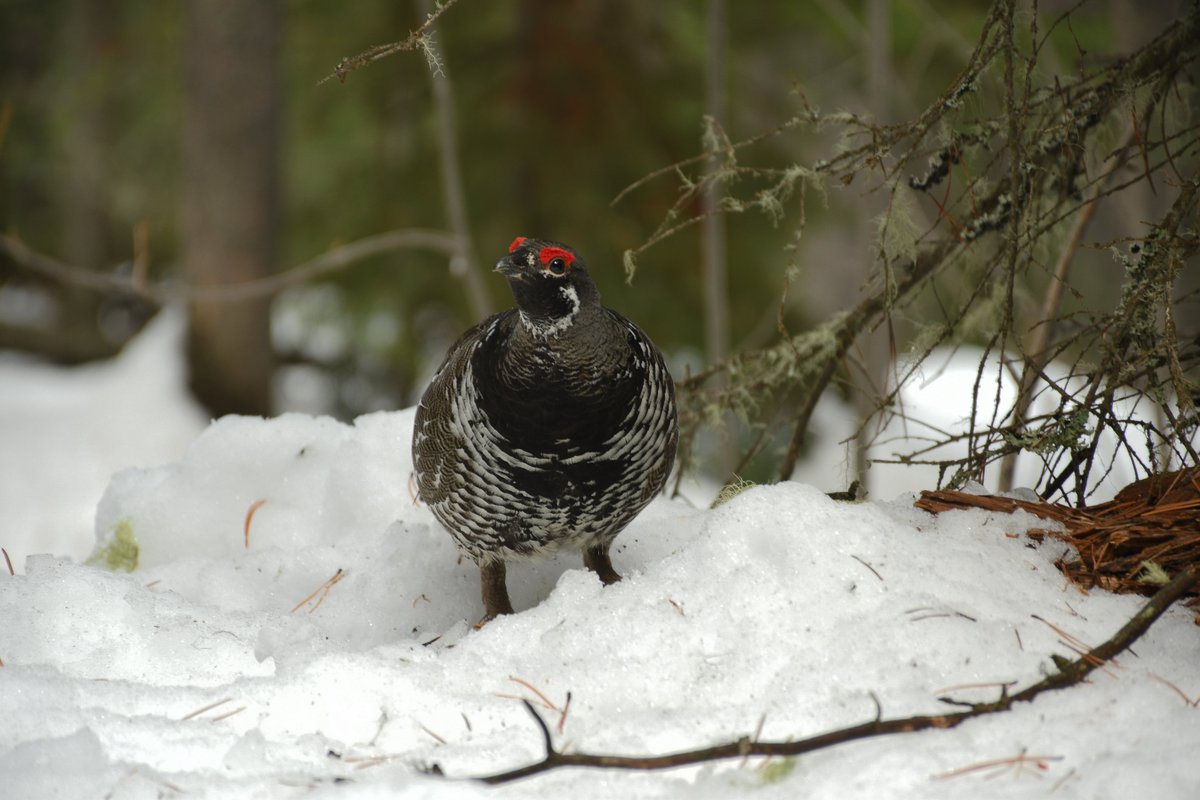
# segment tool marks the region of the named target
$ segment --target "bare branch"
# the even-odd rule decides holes
[[[630,770],[660,770],[707,762],[750,756],[796,756],[868,738],[934,729],[951,729],[968,720],[1010,710],[1016,703],[1031,702],[1043,693],[1078,685],[1092,672],[1132,646],[1171,605],[1200,581],[1200,567],[1193,566],[1181,572],[1158,592],[1111,638],[1073,661],[1059,660],[1057,671],[1011,695],[1002,686],[1000,698],[984,703],[949,702],[967,709],[953,713],[883,719],[879,713],[869,722],[800,739],[781,741],[759,741],[748,736],[718,745],[656,756],[629,756],[562,752],[555,749],[549,728],[527,701],[522,702],[535,719],[546,749],[546,755],[541,761],[478,779],[489,784],[506,783],[566,766]]]
[[[342,269],[366,258],[395,250],[418,249],[440,252],[452,257],[459,253],[459,239],[439,231],[408,229],[381,233],[339,246],[288,270],[265,278],[233,284],[181,286],[169,284],[152,284],[111,273],[103,273],[69,265],[33,250],[15,237],[0,233],[0,250],[20,266],[63,284],[114,294],[135,296],[160,305],[175,301],[199,300],[232,302],[272,295],[284,289]]]
[[[349,73],[376,61],[399,52],[412,50],[428,45],[427,36],[429,30],[445,12],[457,4],[460,0],[443,0],[433,13],[429,14],[425,22],[411,33],[405,40],[374,46],[352,57],[343,58],[335,67],[334,71],[319,81],[318,86],[336,77],[339,81],[344,83]]]
[[[683,453],[700,426],[715,423],[731,410],[751,426],[743,467],[760,452],[782,460],[771,471],[788,476],[803,444],[810,409],[827,386],[852,366],[846,359],[865,335],[886,324],[895,353],[908,348],[908,378],[935,347],[970,339],[988,342],[991,355],[1005,365],[1015,351],[1025,352],[1022,402],[1028,402],[1050,359],[1066,356],[1097,366],[1075,370],[1072,379],[1095,390],[1062,392],[1058,412],[1067,421],[1081,408],[1102,422],[1092,434],[1113,432],[1138,474],[1158,467],[1123,431],[1137,422],[1109,405],[1135,375],[1143,375],[1141,394],[1162,410],[1163,427],[1141,431],[1167,454],[1190,455],[1197,423],[1191,402],[1197,381],[1181,369],[1200,345],[1191,332],[1171,290],[1198,240],[1178,225],[1159,226],[1152,280],[1137,278],[1144,292],[1112,312],[1079,312],[1055,325],[1070,258],[1087,247],[1083,225],[1096,206],[1159,173],[1170,191],[1190,195],[1188,172],[1200,151],[1200,126],[1183,106],[1167,121],[1165,107],[1199,57],[1200,13],[1194,8],[1129,57],[1082,62],[1078,69],[1044,77],[1054,56],[1045,45],[1048,31],[1069,25],[1072,9],[1039,27],[1039,11],[1019,13],[1013,0],[994,2],[967,63],[936,100],[907,122],[879,126],[849,113],[819,114],[810,108],[759,136],[731,144],[720,171],[698,166],[714,152],[681,161],[650,174],[618,195],[669,172],[678,176],[681,189],[656,230],[625,254],[627,273],[644,250],[706,219],[695,211],[697,199],[720,182],[723,192],[717,213],[741,213],[758,207],[777,222],[786,197],[774,187],[799,182],[802,220],[805,184],[822,190],[835,177],[844,187],[862,173],[874,182],[864,192],[887,191],[892,199],[879,231],[879,257],[859,303],[801,334],[788,334],[764,347],[738,353],[679,382]],[[951,483],[983,478],[986,467],[1040,437],[1044,469],[1062,477],[1086,494],[1093,465],[1098,476],[1107,469],[1088,454],[1096,450],[1059,421],[1038,432],[1012,423],[1013,408],[1000,406],[999,384],[978,371],[974,387],[968,454],[950,463]],[[746,167],[733,160],[745,147],[799,128],[841,128],[842,140],[835,155],[804,165]],[[1025,301],[1027,274],[1039,269],[1048,242],[1061,236],[1064,221],[1077,225],[1058,249],[1057,286],[1043,304],[1045,323],[1020,347],[1017,306]],[[881,431],[896,413],[902,379],[899,375],[863,423]],[[1140,105],[1135,136],[1111,150],[1104,138],[1115,123],[1126,129],[1132,104]],[[926,198],[938,211],[935,223],[925,226],[898,201],[906,197]],[[920,330],[922,300],[933,293],[945,320]],[[793,432],[785,453],[775,450],[777,423],[786,419]],[[1145,253],[1125,262],[1129,280],[1145,272]],[[936,294],[948,283],[961,295],[950,308]],[[1141,315],[1140,338],[1129,339],[1129,314]],[[910,169],[917,155],[930,156],[928,170]],[[1153,307],[1162,318],[1157,328],[1145,324]],[[898,322],[914,332],[905,344]]]

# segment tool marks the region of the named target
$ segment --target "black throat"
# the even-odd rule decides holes
[[[561,279],[537,275],[510,279],[509,284],[521,314],[522,321],[535,332],[561,333],[573,324],[581,314],[599,306],[599,294],[590,280]]]

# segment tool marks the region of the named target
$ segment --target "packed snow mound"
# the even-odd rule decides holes
[[[165,309],[112,360],[66,369],[0,351],[0,541],[17,565],[29,554],[50,552],[82,558],[92,546],[90,532],[96,504],[114,472],[128,467],[177,461],[188,443],[203,430],[209,419],[188,393],[181,351],[185,320],[179,309]]]
[[[1200,731],[1197,714],[1169,684],[1195,696],[1200,637],[1184,608],[1173,609],[1119,662],[1085,684],[959,728],[863,741],[764,770],[760,759],[657,773],[609,773],[567,769],[496,790],[465,780],[538,760],[542,739],[517,697],[533,700],[565,750],[656,755],[757,734],[764,739],[795,738],[870,720],[878,702],[887,717],[945,711],[940,695],[973,702],[993,699],[1003,683],[1029,684],[1053,668],[1051,654],[1074,656],[1051,624],[1092,645],[1109,637],[1142,605],[1140,598],[1076,592],[1054,567],[1058,546],[1034,547],[1022,534],[1040,519],[975,511],[929,515],[905,501],[846,504],[796,482],[750,489],[713,511],[659,498],[617,540],[613,561],[625,580],[604,588],[573,553],[509,568],[509,585],[517,613],[473,629],[482,612],[477,573],[410,490],[412,411],[367,415],[351,425],[294,414],[268,420],[232,417],[214,422],[175,464],[117,474],[99,506],[95,560],[116,571],[43,555],[29,559],[25,574],[1,579],[0,772],[12,797],[82,796],[311,797],[731,797],[897,798],[1020,797],[1195,797]],[[1044,769],[1030,766],[947,774],[1024,753],[1043,759]],[[435,763],[449,778],[426,774]]]

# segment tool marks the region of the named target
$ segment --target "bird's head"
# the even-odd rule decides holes
[[[507,254],[498,261],[494,270],[506,277],[526,325],[536,332],[543,333],[561,332],[571,325],[580,310],[599,305],[599,294],[586,269],[586,264],[575,250],[559,242],[517,236],[510,246]]]

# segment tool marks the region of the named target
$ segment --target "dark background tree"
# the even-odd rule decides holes
[[[274,272],[276,259],[280,90],[279,71],[280,4],[274,0],[188,0],[185,22],[185,66],[182,193],[183,277],[192,286],[235,284],[265,277]],[[228,413],[270,414],[270,390],[274,357],[270,340],[269,298],[260,297],[233,302],[216,299],[194,299],[189,308],[188,358],[192,391],[216,416]]]

